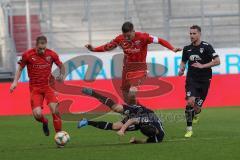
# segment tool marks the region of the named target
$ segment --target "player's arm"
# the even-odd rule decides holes
[[[206,46],[207,52],[207,53],[212,59],[212,61],[211,62],[204,64],[200,64],[202,63],[197,62],[191,65],[194,67],[202,69],[205,68],[210,68],[215,66],[220,65],[220,59],[218,55],[210,44],[208,44],[207,48]]]
[[[177,48],[173,47],[174,46],[167,41],[161,38],[149,35],[148,38],[148,43],[151,43],[160,44],[165,47],[168,48],[168,49],[174,51],[172,52],[177,52],[183,50],[181,48]]]
[[[147,138],[138,139],[134,137],[133,136],[130,140],[130,143],[135,144],[140,144],[147,143]]]
[[[197,62],[191,65],[194,67],[202,69],[205,68],[210,68],[215,66],[220,65],[220,59],[221,58],[217,57],[215,58],[210,62],[205,64],[201,64],[198,62]]]
[[[65,66],[63,64],[59,64],[61,65],[58,65],[58,67],[60,71],[59,75],[55,78],[58,79],[56,80],[63,81],[65,74],[66,70],[65,72]]]
[[[57,75],[56,80],[61,81],[63,81],[64,77],[66,72],[64,64],[60,61],[59,56],[58,57],[57,53],[54,52],[53,56],[53,60],[55,64],[56,64],[60,71],[58,77]]]
[[[10,93],[12,93],[17,86],[18,82],[18,81],[20,78],[23,68],[19,63],[18,68],[15,74],[14,80],[10,87]]]
[[[118,41],[116,37],[115,39],[110,42],[100,46],[96,47],[94,47],[90,44],[85,45],[85,46],[89,51],[96,52],[103,52],[110,51],[114,49],[118,46]]]
[[[184,47],[183,49],[182,58],[179,69],[178,75],[181,76],[183,75],[186,67],[186,64],[188,60],[188,56],[186,55],[188,55],[186,51],[187,49]]]
[[[186,67],[186,63],[183,61],[181,61],[179,69],[178,75],[181,76],[183,75]]]
[[[139,118],[132,118],[128,120],[117,133],[118,135],[123,136],[124,135],[127,128],[132,125],[140,123],[139,122]]]
[[[95,92],[93,89],[89,88],[82,88],[82,93],[89,96],[93,97],[97,99],[103,104],[107,106],[112,110],[115,112],[120,113],[122,114],[124,110],[123,105],[119,104],[118,104],[111,99],[111,98],[105,96],[100,93]]]

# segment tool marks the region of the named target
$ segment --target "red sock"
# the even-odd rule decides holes
[[[36,119],[36,120],[42,123],[48,123],[48,119],[46,118],[42,115],[39,119],[34,118]]]
[[[53,119],[53,123],[55,130],[55,132],[58,132],[62,130],[62,123],[60,115],[56,114],[52,114]]]

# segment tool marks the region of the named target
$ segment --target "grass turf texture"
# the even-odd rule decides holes
[[[221,160],[222,159],[240,159],[239,149],[240,147],[240,107],[231,107],[227,108],[205,109],[201,114],[199,124],[193,126],[194,134],[192,138],[188,139],[184,138],[185,129],[184,110],[157,111],[157,113],[163,116],[166,135],[163,143],[157,144],[137,144],[139,145],[128,144],[129,139],[131,136],[144,137],[138,132],[128,132],[125,137],[120,138],[115,132],[96,129],[90,126],[80,129],[76,129],[76,122],[63,122],[64,129],[70,134],[71,140],[64,149],[57,149],[53,139],[54,134],[51,122],[50,124],[51,133],[50,137],[45,137],[42,132],[40,123],[35,122],[32,116],[0,117],[0,160],[7,160],[13,159],[20,160],[39,160],[37,159],[46,160],[55,159],[59,160],[64,159],[78,160],[89,159],[106,159],[104,160],[131,159],[137,160],[146,159],[159,159],[163,160],[168,159],[170,160],[175,159],[181,160],[192,159],[196,160],[213,159]],[[96,120],[116,121],[121,118],[117,115],[107,115]],[[47,118],[51,121],[51,116]]]

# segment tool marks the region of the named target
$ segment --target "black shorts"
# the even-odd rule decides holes
[[[208,88],[209,90],[211,80],[202,81],[198,81],[188,78],[186,80],[185,90],[186,94],[186,99],[188,99],[190,97],[196,97],[196,103],[200,108],[203,104],[203,103],[205,100],[208,93]]]

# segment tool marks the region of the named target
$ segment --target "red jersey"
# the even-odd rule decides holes
[[[102,46],[97,47],[92,51],[98,52],[102,52],[111,50],[119,46],[123,49],[124,53],[124,66],[125,66],[131,62],[139,62],[146,63],[147,50],[148,44],[154,43],[158,43],[171,50],[175,49],[174,48],[170,43],[163,39],[149,35],[148,33],[135,32],[135,36],[133,40],[126,40],[122,34],[118,36],[110,42]]]
[[[40,87],[47,86],[49,82],[49,78],[51,75],[51,71],[53,63],[54,63],[59,66],[63,63],[59,60],[59,59],[58,55],[53,51],[49,49],[46,49],[44,54],[40,55],[36,52],[36,49],[30,49],[23,54],[21,60],[18,62],[21,66],[23,68],[27,65],[28,74],[30,81],[29,80],[30,86],[30,88],[35,87]]]

